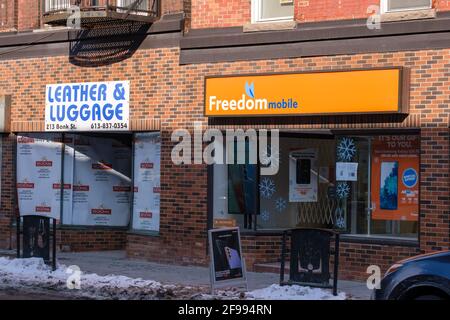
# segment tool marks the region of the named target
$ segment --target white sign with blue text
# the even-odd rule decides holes
[[[46,86],[45,131],[125,131],[129,130],[129,102],[130,90],[129,81],[113,81],[109,82],[74,83],[66,84],[51,84]]]

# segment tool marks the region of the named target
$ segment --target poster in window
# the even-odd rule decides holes
[[[128,226],[130,215],[131,193],[131,147],[118,140],[110,138],[77,135],[75,139],[73,203],[73,212],[72,223],[76,225],[111,226]],[[128,154],[128,159],[125,159],[124,154]]]
[[[372,142],[371,169],[371,187],[372,219],[376,220],[417,221],[419,212],[419,137],[411,135],[388,135],[376,137]]]
[[[61,211],[61,185],[62,135],[53,133],[37,133],[35,134],[19,134],[17,137],[17,188],[19,211],[21,216],[34,215],[49,217],[60,220]],[[65,175],[63,187],[64,211],[62,216],[67,216],[71,215],[72,178],[71,167],[72,158],[70,149],[65,149],[65,164],[67,168],[64,173]]]
[[[140,133],[135,135],[134,142],[134,195],[132,228],[136,230],[153,231],[159,231],[160,221],[160,168],[161,146],[161,139],[159,131],[150,133]]]
[[[256,210],[256,197],[257,175],[257,166],[254,164],[249,164],[249,154],[250,146],[247,140],[245,143],[245,149],[239,150],[237,143],[233,142],[234,154],[235,157],[231,164],[227,165],[228,185],[228,214],[246,214],[253,215]],[[244,156],[245,158],[245,164],[238,164],[238,158],[241,152],[245,152]]]
[[[318,150],[311,148],[309,149],[303,149],[290,152],[289,159],[289,202],[317,202],[318,192],[318,171],[317,160]]]

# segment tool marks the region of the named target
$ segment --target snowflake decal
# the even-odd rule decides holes
[[[276,199],[275,203],[275,207],[278,212],[281,212],[285,210],[287,206],[287,201],[283,198],[279,197],[281,198]]]
[[[356,154],[356,146],[354,140],[350,138],[342,138],[339,143],[337,147],[337,154],[339,161],[351,161]]]
[[[267,178],[263,178],[259,185],[260,193],[262,197],[266,199],[270,199],[275,192],[275,184],[273,180],[274,179]]]
[[[344,217],[344,213],[342,208],[336,208],[335,215],[335,226],[339,229],[345,229],[346,225],[346,223]]]
[[[345,182],[340,182],[337,184],[336,193],[339,199],[344,199],[348,197],[350,192],[350,188],[348,184]]]
[[[343,217],[340,217],[336,219],[336,224],[337,228],[341,229],[345,229],[345,221]]]
[[[274,167],[279,167],[280,161],[280,154],[279,149],[277,150],[270,145],[268,145],[267,148],[266,152],[265,152],[260,155],[261,159],[261,163],[264,165],[271,165]]]
[[[261,219],[266,222],[269,220],[270,216],[270,212],[266,210],[263,210],[261,213]]]

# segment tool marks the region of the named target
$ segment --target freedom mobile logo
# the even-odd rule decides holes
[[[140,163],[140,168],[143,169],[153,169],[154,167],[154,163],[153,163],[147,158],[143,161],[145,162]]]
[[[52,184],[52,188],[55,190],[61,189],[61,183],[62,182],[58,181],[57,182]],[[65,190],[69,190],[73,187],[72,186],[71,184],[65,184],[67,183],[63,184],[63,189]]]
[[[103,204],[98,208],[92,208],[91,210],[91,214],[96,215],[110,215],[112,214],[112,210],[108,208],[104,208]]]
[[[218,112],[219,111],[256,111],[254,112],[274,109],[295,109],[299,108],[299,103],[292,98],[283,98],[280,100],[274,101],[270,101],[264,98],[260,99],[255,97],[255,86],[253,82],[251,83],[245,82],[245,91],[240,99],[222,100],[217,99],[217,96],[210,96],[209,101],[209,110]]]
[[[47,159],[44,156],[42,159],[35,162],[36,167],[52,167],[52,161]]]
[[[22,189],[34,189],[34,183],[30,182],[26,179],[25,178],[22,182],[18,182],[17,184],[17,188]]]
[[[35,207],[35,212],[42,213],[49,213],[51,212],[51,208],[46,202],[42,202],[41,204]]]
[[[90,188],[90,186],[89,185],[85,185],[79,180],[78,179],[78,183],[73,185],[73,191],[78,192],[89,192]]]
[[[144,211],[139,212],[139,214],[140,218],[145,219],[152,219],[153,215],[153,213],[146,208]]]
[[[119,184],[120,185],[114,185],[113,188],[113,192],[131,192],[131,186],[121,181]]]

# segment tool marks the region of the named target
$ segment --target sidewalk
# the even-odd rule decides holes
[[[58,263],[68,266],[77,265],[83,273],[95,273],[102,276],[110,275],[112,274],[126,276],[132,278],[141,278],[145,280],[154,280],[166,284],[173,284],[191,286],[209,286],[209,269],[204,267],[194,267],[167,265],[159,264],[150,262],[127,259],[124,251],[101,251],[103,252],[58,253]],[[279,282],[279,275],[272,273],[262,273],[248,272],[248,284],[249,290],[261,289]],[[339,281],[339,290],[344,291],[354,299],[369,299],[371,293],[366,287],[364,283],[349,281]],[[14,252],[8,251],[0,251],[0,256],[14,255]]]

